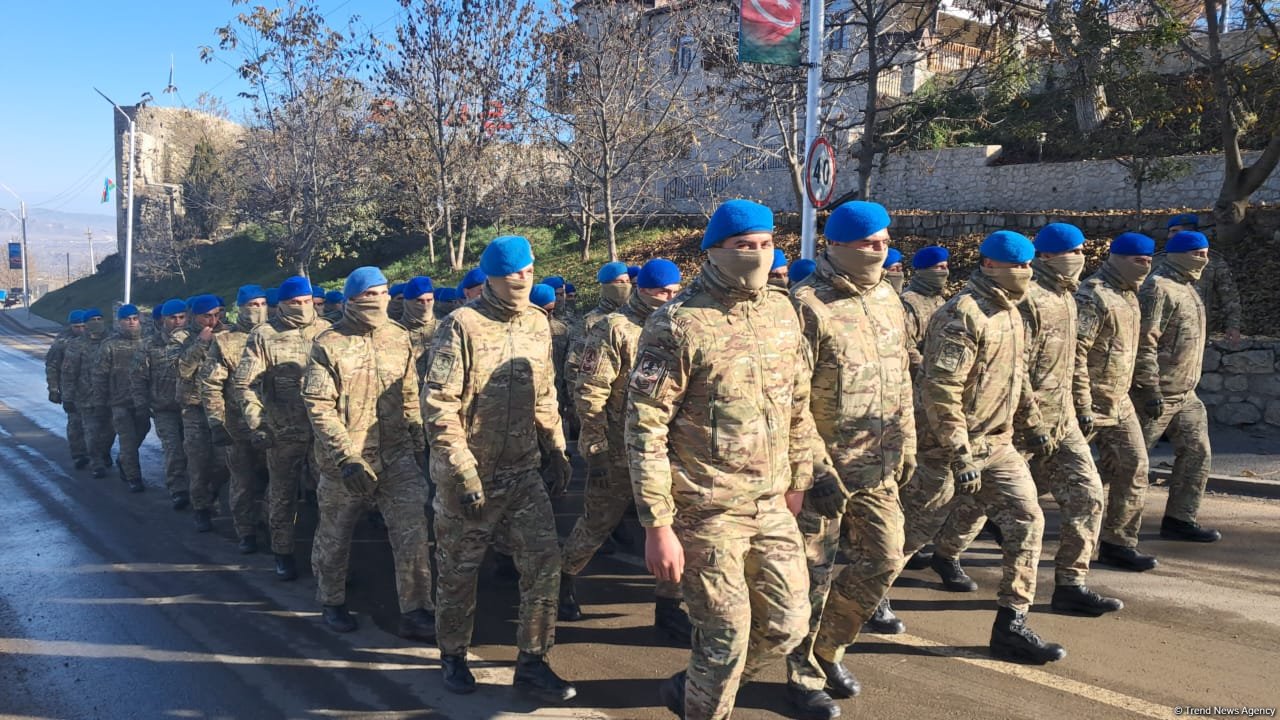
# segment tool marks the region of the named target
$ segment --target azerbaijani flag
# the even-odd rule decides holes
[[[738,61],[744,62],[790,66],[799,66],[801,58],[800,46],[803,11],[803,0],[741,0]],[[824,0],[809,0],[818,3]]]
[[[106,203],[109,201],[110,191],[116,187],[114,182],[110,178],[105,178],[101,199],[101,203]]]

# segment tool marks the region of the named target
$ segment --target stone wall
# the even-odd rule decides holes
[[[1205,351],[1203,375],[1197,389],[1199,395],[1207,407],[1211,421],[1234,426],[1254,425],[1261,423],[1280,427],[1280,339],[1268,338],[1244,339],[1239,348],[1229,348],[1222,341],[1211,342]]]

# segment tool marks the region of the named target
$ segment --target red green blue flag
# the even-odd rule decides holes
[[[741,0],[739,43],[739,61],[744,62],[790,66],[799,66],[801,61],[801,31],[804,6],[802,0]],[[818,3],[824,0],[809,0]]]
[[[114,183],[110,178],[104,179],[104,184],[101,199],[101,203],[107,203],[109,200],[111,190],[116,187]]]

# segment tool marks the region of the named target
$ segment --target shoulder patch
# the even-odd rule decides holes
[[[1077,331],[1078,337],[1089,338],[1096,336],[1100,325],[1100,318],[1097,310],[1092,302],[1078,304],[1078,326]]]
[[[643,350],[639,355],[629,381],[629,391],[649,397],[654,397],[669,372],[667,361],[651,350]]]
[[[600,348],[595,344],[584,349],[581,356],[580,365],[581,372],[588,375],[594,375],[599,368],[601,357],[601,353]]]
[[[437,352],[434,357],[426,381],[427,383],[433,385],[444,385],[450,378],[456,361],[455,357],[452,353],[442,352]]]
[[[947,372],[955,372],[959,367],[967,351],[965,345],[957,341],[951,340],[947,340],[942,343],[937,356],[934,362],[935,366]]]

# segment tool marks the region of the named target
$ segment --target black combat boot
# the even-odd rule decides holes
[[[1103,541],[1098,542],[1099,554],[1098,561],[1120,569],[1138,572],[1148,571],[1158,566],[1158,560],[1153,556],[1140,553],[1136,549],[1113,544]]]
[[[176,511],[182,510],[189,506],[190,496],[188,492],[184,491],[176,491],[171,494],[171,502],[172,508]]]
[[[814,654],[814,660],[827,678],[826,686],[832,696],[842,698],[849,698],[856,697],[861,691],[861,684],[852,673],[841,663],[829,662]]]
[[[922,549],[913,554],[907,561],[905,567],[911,570],[921,570],[929,568],[934,554],[931,550]]]
[[[1003,606],[998,608],[997,617],[993,625],[990,642],[990,650],[994,658],[1017,662],[1040,664],[1062,660],[1066,657],[1066,651],[1062,646],[1055,643],[1047,643],[1026,625],[1026,614]]]
[[[574,576],[562,573],[560,582],[559,591],[558,620],[566,622],[571,622],[581,620],[582,616],[581,610],[576,598],[574,587]]]
[[[105,478],[107,474],[106,469],[102,467],[98,467],[93,469],[91,474],[94,479],[101,479]]]
[[[441,654],[441,661],[444,686],[446,690],[458,694],[469,694],[474,692],[476,688],[476,681],[469,668],[465,655],[447,655]]]
[[[1221,534],[1218,530],[1202,528],[1197,522],[1188,522],[1165,515],[1162,520],[1160,532],[1160,537],[1165,539],[1207,543],[1216,542],[1221,539]]]
[[[681,607],[681,600],[673,598],[657,597],[655,601],[655,628],[670,640],[685,646],[691,644],[692,626],[687,614]]]
[[[238,545],[239,552],[242,554],[255,554],[259,550],[257,541],[255,535],[251,534],[240,538]]]
[[[81,470],[89,466],[90,462],[91,462],[88,456],[79,456],[74,459],[74,466],[76,470]]]
[[[664,706],[682,720],[685,716],[685,696],[687,676],[687,671],[681,671],[661,682],[659,689],[660,699]]]
[[[129,492],[134,493],[140,493],[145,491],[145,486],[140,478],[135,478],[135,479],[128,481],[127,487]]]
[[[400,637],[427,642],[436,642],[436,626],[434,614],[428,610],[420,608],[401,615],[397,632]]]
[[[1056,612],[1072,614],[1079,614],[1091,616],[1099,616],[1109,612],[1117,611],[1125,607],[1120,599],[1103,596],[1082,585],[1057,585],[1052,596],[1051,607]]]
[[[344,605],[327,605],[323,606],[322,614],[323,619],[327,626],[336,632],[343,633],[348,633],[356,630],[358,625],[356,620]]]
[[[562,679],[551,669],[544,656],[521,651],[518,655],[513,684],[517,689],[545,702],[558,703],[568,701],[577,695],[576,687]]]
[[[863,631],[878,634],[900,634],[905,632],[905,624],[893,611],[889,599],[886,597],[878,604],[872,616],[864,623]]]
[[[207,509],[198,509],[193,512],[193,519],[196,532],[201,533],[211,532],[213,529],[211,512]]]
[[[277,553],[275,556],[275,574],[278,580],[289,581],[296,580],[298,576],[295,559],[292,554],[281,554]]]
[[[795,717],[805,720],[828,720],[841,716],[841,709],[827,692],[820,690],[814,690],[790,683],[787,684],[787,695],[796,713]]]
[[[930,567],[941,579],[945,590],[953,592],[975,592],[979,586],[965,572],[957,559],[946,558],[935,552],[930,561]]]

